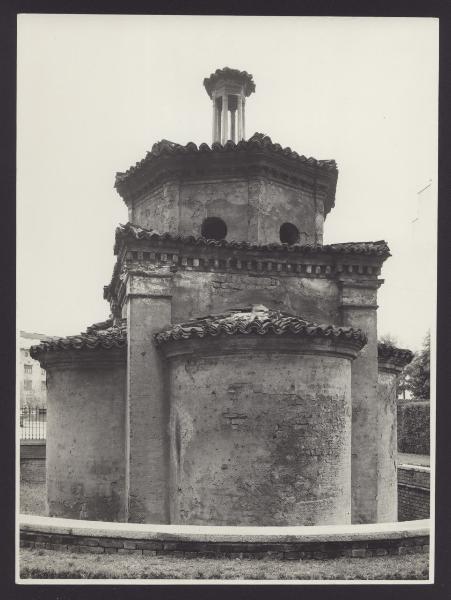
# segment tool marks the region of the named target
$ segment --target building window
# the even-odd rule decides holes
[[[32,389],[32,381],[30,380],[25,380],[24,383],[24,389],[27,391],[31,391]]]
[[[24,370],[25,374],[32,374],[32,365],[24,365]]]
[[[292,245],[298,243],[300,238],[300,234],[298,228],[294,224],[290,223],[283,223],[280,228],[280,240],[282,243]]]
[[[46,376],[46,370],[42,368],[41,369],[41,374],[42,376]]]
[[[203,221],[201,229],[201,233],[202,237],[219,241],[225,239],[227,232],[227,227],[225,223],[222,219],[215,217],[208,217]]]
[[[45,381],[41,381],[41,391],[46,391],[46,383]]]
[[[25,357],[28,357],[29,355],[29,354],[26,350],[24,353]]]

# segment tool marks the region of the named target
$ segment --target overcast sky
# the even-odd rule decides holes
[[[267,133],[273,141],[319,159],[336,159],[339,171],[335,206],[325,222],[325,242],[387,240],[393,256],[385,262],[382,275],[385,281],[379,292],[379,335],[391,334],[401,346],[417,350],[434,320],[436,226],[438,54],[438,20],[417,18],[355,18],[21,15],[18,24],[18,316],[20,329],[54,335],[74,334],[109,316],[109,306],[102,298],[102,286],[109,283],[114,262],[113,249],[115,226],[128,220],[126,206],[113,188],[115,174],[142,159],[155,142],[164,138],[183,144],[211,142],[211,102],[202,85],[203,78],[224,65],[252,72],[257,90],[246,103],[246,137],[257,131]]]

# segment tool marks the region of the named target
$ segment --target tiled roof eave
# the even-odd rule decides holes
[[[166,233],[160,233],[153,230],[148,230],[127,222],[126,226],[121,224],[116,230],[114,251],[116,255],[124,243],[128,241],[145,241],[161,243],[165,242],[200,248],[223,248],[233,250],[253,251],[259,253],[271,252],[285,254],[312,256],[317,255],[360,255],[377,257],[383,260],[391,256],[387,243],[382,240],[374,242],[355,242],[320,245],[257,244],[244,241],[210,240],[202,237],[188,236]]]
[[[338,172],[336,162],[332,160],[320,160],[299,154],[288,147],[284,148],[279,144],[275,143],[267,136],[256,133],[248,141],[242,140],[236,144],[230,140],[225,144],[213,143],[211,147],[204,142],[198,147],[194,142],[189,142],[185,146],[164,140],[153,145],[152,150],[147,153],[146,157],[124,172],[116,174],[115,186],[119,193],[127,195],[127,183],[136,175],[155,161],[167,160],[173,157],[213,153],[218,155],[231,152],[238,153],[242,152],[261,153],[265,156],[277,156],[286,160],[294,166],[306,166],[333,174],[336,180]]]
[[[378,345],[378,359],[379,363],[393,364],[398,367],[404,367],[412,361],[413,357],[413,352],[407,349],[398,348],[390,344],[379,342]]]
[[[234,329],[223,326],[204,328],[191,327],[183,328],[178,328],[170,332],[155,333],[154,340],[157,346],[170,341],[181,341],[189,339],[201,339],[207,337],[216,337],[220,336],[224,337],[242,335],[271,336],[279,337],[282,335],[296,337],[330,339],[334,341],[349,342],[353,342],[361,348],[366,343],[366,339],[363,334],[354,330],[352,333],[322,330],[317,329],[313,331],[306,328],[299,331],[281,329],[276,326],[269,326],[260,330],[259,331],[256,325]]]
[[[248,96],[255,91],[256,87],[253,80],[253,76],[246,71],[242,71],[227,67],[218,69],[208,77],[203,79],[203,84],[210,98],[212,97],[212,89],[217,82],[222,79],[233,79],[238,81],[245,86],[244,87],[246,96]]]
[[[175,325],[154,335],[154,341],[157,346],[173,341],[181,341],[191,339],[200,339],[208,337],[244,335],[271,336],[278,336],[283,335],[307,338],[328,338],[335,341],[348,342],[361,348],[366,344],[367,338],[362,330],[349,327],[338,327],[331,325],[320,325],[307,321],[301,317],[263,308],[263,311],[258,312],[248,309],[232,311],[223,315],[210,316]]]
[[[92,352],[104,350],[125,350],[127,343],[126,327],[125,322],[118,326],[110,325],[110,321],[98,324],[88,327],[86,332],[78,335],[64,337],[50,338],[30,348],[30,356],[38,361],[47,354],[62,353],[73,351],[87,351]]]

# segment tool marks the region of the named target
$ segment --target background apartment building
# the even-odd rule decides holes
[[[17,383],[20,387],[20,407],[45,407],[47,399],[46,376],[46,371],[40,367],[39,362],[31,358],[29,351],[29,347],[38,343],[49,338],[43,334],[20,331],[20,357],[17,376]]]

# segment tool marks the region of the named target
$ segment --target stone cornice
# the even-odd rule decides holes
[[[371,310],[376,310],[380,307],[376,304],[366,304],[360,303],[362,304],[352,303],[342,303],[339,305],[339,309],[348,311],[351,310],[360,310],[364,311]]]
[[[126,348],[112,348],[108,349],[102,348],[82,351],[76,350],[54,351],[40,355],[37,359],[42,367],[51,373],[52,368],[69,370],[86,369],[91,369],[95,370],[116,368],[117,367],[126,366],[127,358],[127,352]]]
[[[342,291],[353,289],[372,289],[377,290],[383,284],[385,280],[379,278],[377,279],[365,280],[345,279],[344,277],[340,276],[337,280],[339,286]]]
[[[402,371],[403,368],[411,362],[413,358],[413,354],[410,350],[398,348],[388,343],[378,342],[378,362],[379,370],[398,373]]]
[[[236,82],[243,86],[243,90],[246,97],[255,92],[256,87],[253,80],[253,76],[245,71],[241,71],[237,69],[233,69],[228,67],[221,68],[223,69],[218,69],[207,78],[204,78],[203,85],[211,99],[213,89],[220,80],[231,80]]]
[[[245,242],[228,242],[158,233],[129,224],[119,227],[116,231],[115,253],[119,255],[109,285],[104,287],[104,298],[111,302],[124,294],[119,292],[129,274],[153,277],[169,277],[180,271],[190,271],[264,275],[276,277],[329,278],[353,285],[359,284],[363,287],[379,286],[378,277],[383,262],[390,254],[385,242],[371,242],[309,246],[292,246],[276,244],[262,246]]]
[[[293,186],[315,188],[317,194],[324,196],[324,209],[326,215],[334,205],[336,184],[338,173],[335,160],[319,160],[301,155],[292,150],[276,144],[266,135],[256,133],[248,141],[242,140],[237,144],[229,140],[225,145],[214,143],[211,147],[204,143],[199,146],[191,142],[184,146],[164,139],[154,145],[143,160],[139,161],[125,172],[116,174],[115,188],[128,205],[157,187],[169,181],[177,180],[181,181],[218,179],[263,177]]]

